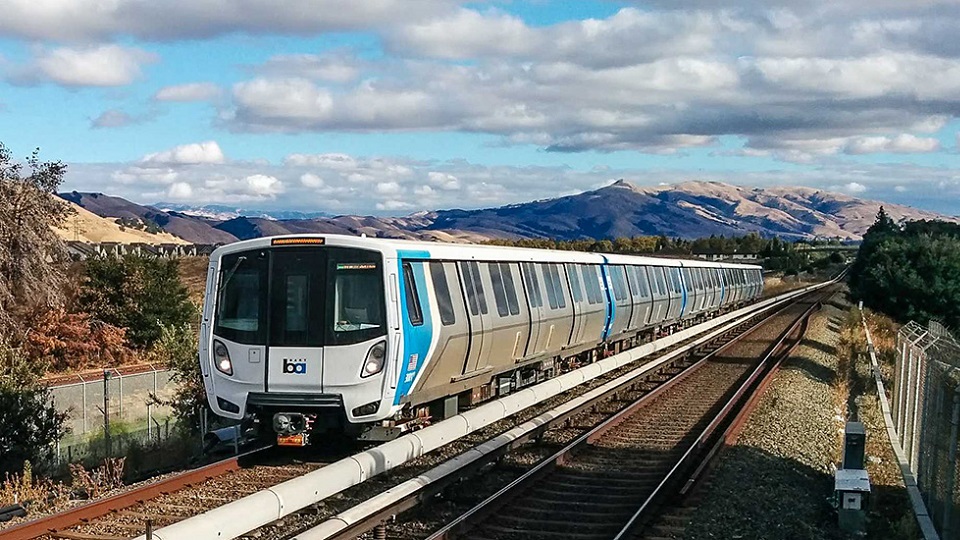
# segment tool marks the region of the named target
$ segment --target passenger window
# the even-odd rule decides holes
[[[517,293],[510,264],[506,263],[500,263],[501,274],[504,283],[509,312],[512,315],[518,315],[520,312]]]
[[[500,267],[498,263],[487,263],[488,271],[491,278],[494,295],[499,317],[504,317],[508,316],[509,312],[506,300],[506,295]]]
[[[682,294],[682,282],[680,274],[680,268],[671,268],[671,274],[673,278],[674,286],[674,293],[680,295],[678,294]]]
[[[611,266],[610,268],[612,285],[613,285],[614,294],[616,301],[621,301],[627,298],[627,293],[624,281],[623,266]]]
[[[549,264],[549,271],[551,274],[558,306],[561,310],[566,307],[566,299],[565,299],[563,283],[560,273],[559,266],[556,264]]]
[[[647,269],[646,267],[637,267],[636,272],[638,279],[638,284],[640,291],[640,295],[645,298],[650,298],[650,289],[648,280]]]
[[[480,313],[485,315],[488,313],[488,309],[479,269],[479,263],[475,262],[470,262],[470,268],[476,292],[477,299],[479,306]]]
[[[535,271],[535,267],[533,263],[524,263],[524,277],[528,292],[531,307],[542,307],[543,303],[541,293],[539,287],[539,282]]]
[[[569,277],[570,281],[572,297],[575,303],[583,303],[583,292],[581,288],[581,282],[579,273],[574,265],[565,265],[566,272]]]
[[[590,304],[598,304],[603,302],[603,294],[599,282],[599,278],[597,274],[596,266],[590,265],[583,265],[581,268],[584,281],[586,288],[588,300]]]
[[[665,282],[664,271],[663,267],[657,267],[654,272],[658,290],[661,296],[667,296],[667,291]]]
[[[411,263],[403,263],[404,287],[407,313],[410,323],[415,326],[419,326],[423,324],[423,316]]]
[[[435,292],[442,325],[447,326],[451,325],[455,323],[455,313],[452,304],[452,300],[444,268],[442,263],[432,262],[429,265]]]
[[[475,316],[479,314],[479,304],[477,299],[477,295],[469,262],[461,262],[460,264],[462,276],[471,314]]]
[[[558,304],[556,294],[556,288],[554,284],[553,276],[548,268],[552,265],[541,264],[537,265],[542,273],[543,277],[550,309],[558,309]]]

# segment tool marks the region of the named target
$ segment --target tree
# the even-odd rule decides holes
[[[853,299],[862,300],[866,306],[883,312],[900,321],[916,320],[922,324],[934,317],[953,327],[960,327],[960,228],[954,224],[939,222],[908,222],[900,229],[881,209],[874,224],[865,235],[849,274],[849,285]]]
[[[62,162],[40,162],[38,149],[23,163],[14,162],[10,151],[0,142],[0,334],[10,337],[19,330],[17,316],[27,309],[61,305],[63,301],[62,285],[67,258],[64,246],[51,227],[62,224],[71,211],[69,205],[55,196],[67,168]]]
[[[181,325],[161,325],[160,336],[153,351],[155,361],[168,367],[172,373],[171,379],[177,389],[175,395],[169,404],[178,420],[178,424],[189,430],[199,430],[200,418],[203,408],[208,406],[198,357],[198,337],[188,323]]]
[[[126,337],[132,345],[145,348],[150,346],[160,338],[162,325],[177,326],[194,322],[195,309],[190,301],[187,289],[179,278],[178,267],[179,262],[175,260],[134,256],[119,257],[87,260],[79,300],[83,308],[97,319],[126,330]]]
[[[64,425],[67,415],[56,410],[51,401],[49,390],[37,383],[43,370],[43,366],[25,357],[20,351],[0,340],[0,427],[0,476],[22,470],[24,462],[43,463],[52,445],[65,434]]]

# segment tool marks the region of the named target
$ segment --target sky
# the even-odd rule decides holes
[[[651,0],[645,1],[255,0],[0,0],[0,141],[19,158],[40,147],[41,158],[69,164],[64,190],[99,191],[143,203],[225,204],[246,208],[399,215],[430,209],[487,207],[571,194],[624,179],[641,186],[707,179],[754,187],[803,185],[960,216],[960,0]]]

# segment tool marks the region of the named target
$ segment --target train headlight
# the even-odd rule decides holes
[[[227,375],[232,375],[233,371],[232,364],[227,347],[219,341],[214,341],[214,362],[217,370]]]
[[[381,372],[385,364],[386,342],[379,342],[372,347],[368,352],[363,368],[360,375],[363,378],[371,376]]]

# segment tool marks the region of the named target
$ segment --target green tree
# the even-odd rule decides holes
[[[899,228],[881,208],[874,224],[865,235],[849,275],[851,295],[869,307],[883,312],[900,321],[914,320],[923,323],[932,318],[936,318],[955,328],[960,327],[960,227],[954,224],[939,222],[910,222]]]
[[[195,432],[199,430],[201,413],[207,404],[198,355],[198,337],[189,324],[161,325],[159,339],[156,343],[153,352],[156,361],[168,367],[172,373],[171,381],[176,385],[176,392],[169,404],[173,409],[175,417],[179,420],[178,425]]]
[[[63,437],[66,413],[58,412],[52,404],[49,390],[37,383],[44,368],[27,358],[18,350],[0,340],[0,427],[0,476],[22,470],[25,461],[40,465],[48,458],[51,445]]]
[[[79,300],[84,309],[100,320],[127,329],[126,337],[132,345],[147,348],[161,337],[163,326],[180,326],[194,321],[195,309],[189,299],[188,292],[178,276],[178,260],[130,256],[120,258],[114,257],[87,260]]]

